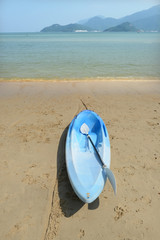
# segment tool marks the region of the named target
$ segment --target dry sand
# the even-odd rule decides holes
[[[74,240],[78,239],[89,240],[133,240],[150,239],[160,240],[160,213],[159,209],[160,203],[160,81],[106,81],[102,82],[71,82],[67,83],[43,82],[0,82],[0,184],[1,188],[0,197],[0,239],[4,240]],[[117,196],[115,197],[108,181],[98,200],[91,204],[83,204],[75,195],[71,187],[66,173],[64,152],[67,127],[75,115],[86,108],[93,110],[101,116],[107,127],[110,137],[112,157],[111,162],[111,168],[117,178]]]

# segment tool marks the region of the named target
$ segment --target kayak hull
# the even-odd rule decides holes
[[[81,126],[85,123],[89,128],[89,135],[101,158],[108,168],[110,168],[110,145],[109,136],[105,125],[103,121],[95,112],[88,110],[84,110],[77,115],[72,121],[69,127],[66,140],[66,149],[65,147],[66,155],[66,165],[69,178],[71,184],[73,189],[76,194],[82,201],[86,203],[90,203],[94,201],[99,196],[103,189],[105,185],[107,178],[106,172],[102,165],[103,165],[96,152],[86,135],[82,134],[80,130]]]

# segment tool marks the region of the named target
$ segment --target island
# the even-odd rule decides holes
[[[121,24],[114,27],[109,28],[103,31],[106,32],[139,32],[140,30],[135,27],[130,23],[129,22],[125,22]]]
[[[41,30],[41,32],[87,32],[93,30],[90,27],[84,26],[80,24],[71,24],[65,25],[53,24],[53,25],[46,27]]]

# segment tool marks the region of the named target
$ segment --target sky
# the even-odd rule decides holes
[[[144,10],[156,5],[160,4],[160,0],[0,0],[0,32],[39,32],[43,28],[50,25],[54,24],[58,24],[65,25],[71,23],[75,23],[81,20],[90,18],[96,16],[102,16],[107,17],[120,18],[142,10]]]

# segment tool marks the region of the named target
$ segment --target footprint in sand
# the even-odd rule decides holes
[[[85,235],[85,231],[82,229],[80,229],[80,239],[82,239]]]
[[[125,213],[128,211],[123,208],[118,206],[117,205],[114,209],[115,214],[116,212],[115,218],[114,216],[115,221],[119,220],[124,214]]]

